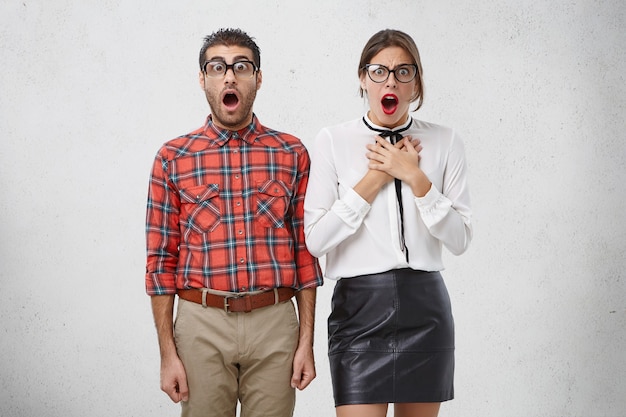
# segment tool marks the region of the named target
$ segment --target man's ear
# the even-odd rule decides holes
[[[202,90],[203,89],[204,91],[204,74],[201,70],[199,73],[199,84]]]
[[[257,72],[257,85],[256,89],[257,91],[261,88],[262,82],[262,71],[259,69]]]

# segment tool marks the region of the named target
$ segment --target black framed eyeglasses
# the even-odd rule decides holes
[[[237,61],[231,64],[226,64],[225,62],[218,60],[213,60],[204,62],[203,71],[205,75],[211,78],[217,78],[225,76],[226,72],[231,68],[236,78],[251,78],[258,69],[252,61],[244,60]]]
[[[418,73],[417,65],[411,64],[403,64],[398,66],[393,70],[383,65],[377,64],[365,64],[365,70],[372,81],[376,83],[381,83],[386,82],[392,72],[396,80],[401,83],[408,83],[414,80]]]

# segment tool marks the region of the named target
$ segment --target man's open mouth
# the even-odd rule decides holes
[[[236,107],[237,107],[238,103],[239,103],[239,99],[237,95],[233,93],[226,93],[223,98],[223,103],[226,108],[232,109]]]
[[[396,111],[398,104],[398,97],[392,94],[388,94],[382,97],[381,103],[383,111],[386,114],[392,114]]]

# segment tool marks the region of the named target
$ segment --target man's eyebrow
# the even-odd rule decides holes
[[[238,55],[240,56],[236,56],[233,58],[233,62],[236,62],[242,60],[248,60],[252,61],[253,60],[249,57],[244,55]],[[209,57],[208,61],[221,61],[226,62],[226,60],[224,57],[220,56],[214,56],[210,58]]]

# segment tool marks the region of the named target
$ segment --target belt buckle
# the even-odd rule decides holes
[[[253,310],[251,300],[252,302],[252,296],[248,294],[248,295],[225,296],[224,297],[224,311],[227,313],[231,313],[230,308],[229,310],[230,304],[228,303],[228,299],[233,299],[240,300],[238,299],[244,300],[245,304],[242,310],[235,312],[243,312],[247,313],[252,311]]]
[[[228,302],[229,299],[232,298],[239,298],[235,296],[224,296],[224,310],[227,314],[230,313],[229,308],[230,304]]]

